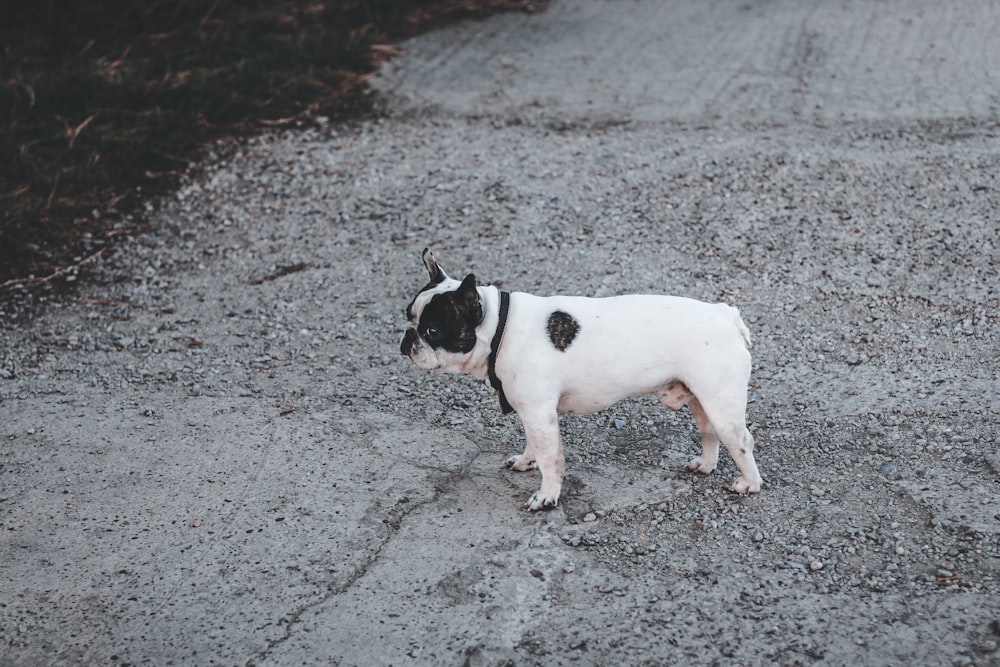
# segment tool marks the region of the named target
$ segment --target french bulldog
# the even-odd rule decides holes
[[[508,293],[494,286],[479,286],[473,273],[460,281],[447,275],[428,248],[421,255],[430,279],[405,309],[408,321],[399,349],[421,369],[467,373],[491,383],[505,412],[515,411],[522,421],[526,438],[524,452],[507,459],[506,466],[517,471],[540,470],[542,486],[525,503],[530,511],[556,507],[565,466],[557,414],[583,414],[602,410],[627,397],[652,394],[667,408],[677,410],[687,405],[701,431],[702,453],[686,466],[695,472],[710,473],[717,467],[720,439],[741,471],[730,490],[741,494],[758,492],[763,482],[753,455],[754,439],[746,426],[747,387],[751,371],[750,334],[736,307],[665,295],[629,295],[599,298],[560,296],[541,297],[521,292]]]

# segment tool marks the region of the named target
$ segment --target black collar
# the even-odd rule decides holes
[[[496,360],[504,335],[509,310],[510,292],[499,290],[500,300],[499,318],[496,332],[491,343],[491,349],[488,361],[488,375],[491,386],[495,389],[503,414],[508,414],[514,410],[503,393],[502,383],[495,371]]]

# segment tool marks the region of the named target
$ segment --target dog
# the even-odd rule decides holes
[[[583,414],[602,410],[628,397],[652,394],[666,407],[677,410],[687,405],[701,431],[702,453],[686,466],[691,470],[708,474],[716,468],[721,440],[741,471],[730,490],[742,494],[759,492],[763,483],[753,454],[754,439],[746,426],[747,387],[751,371],[750,334],[736,307],[665,295],[629,295],[599,298],[575,296],[540,297],[521,292],[510,293],[493,286],[479,286],[473,273],[460,281],[446,274],[428,248],[421,255],[430,280],[405,308],[407,321],[399,351],[421,369],[470,374],[491,383],[505,413],[515,411],[522,421],[526,439],[525,451],[506,460],[507,467],[517,471],[540,470],[541,486],[525,503],[530,511],[556,508],[565,469],[558,419],[558,413]]]

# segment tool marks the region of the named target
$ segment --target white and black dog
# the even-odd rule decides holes
[[[751,372],[750,335],[736,308],[676,296],[634,295],[600,298],[569,296],[540,297],[520,292],[509,293],[492,286],[479,286],[471,273],[461,282],[447,275],[426,248],[421,256],[431,279],[405,309],[409,323],[401,342],[401,352],[421,368],[468,373],[491,383],[505,412],[517,411],[527,436],[524,452],[507,460],[506,465],[517,471],[541,470],[541,488],[526,502],[529,510],[550,509],[557,505],[565,466],[557,413],[589,413],[601,410],[627,397],[653,394],[669,409],[688,406],[701,431],[703,451],[687,467],[708,474],[716,468],[721,439],[742,473],[731,486],[738,493],[758,492],[763,484],[753,454],[754,440],[746,425],[747,386]]]

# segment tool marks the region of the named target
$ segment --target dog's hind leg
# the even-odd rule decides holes
[[[691,460],[687,465],[690,470],[707,474],[715,470],[718,461],[720,440],[712,424],[697,398],[692,396],[687,404],[700,430],[702,442],[702,451],[701,455]]]
[[[754,446],[754,438],[745,425],[744,417],[745,411],[742,409],[730,411],[729,420],[723,421],[717,413],[714,417],[711,412],[706,413],[712,421],[716,432],[735,462],[741,473],[740,477],[734,481],[731,490],[738,493],[755,493],[761,490],[762,479],[753,454]]]
[[[702,444],[702,453],[687,464],[688,469],[706,474],[710,473],[716,468],[719,452],[719,438],[712,424],[698,399],[684,383],[676,381],[670,383],[658,392],[658,397],[662,405],[672,410],[679,410],[687,405],[697,423],[701,434]]]
[[[749,376],[749,364],[745,376],[741,376],[738,381],[731,380],[690,388],[695,397],[687,401],[702,429],[703,440],[706,432],[699,417],[698,412],[710,422],[710,427],[726,447],[741,472],[741,476],[734,481],[731,490],[738,493],[757,493],[763,484],[753,453],[755,441],[746,426],[746,407],[747,403],[745,386]],[[705,451],[716,456],[710,462],[714,465],[717,461],[718,446],[709,443]],[[695,409],[695,403],[700,408]]]
[[[754,443],[754,438],[744,424],[732,430],[721,437],[741,472],[741,476],[734,481],[731,490],[738,493],[755,493],[760,491],[762,484],[762,479],[753,455]]]

